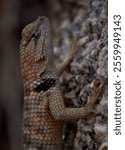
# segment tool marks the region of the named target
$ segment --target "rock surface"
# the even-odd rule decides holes
[[[55,19],[53,23],[54,39],[54,43],[55,57],[57,64],[64,61],[64,60],[70,51],[70,45],[72,40],[77,37],[79,38],[76,49],[77,49],[77,53],[73,61],[67,69],[63,74],[60,80],[61,80],[64,91],[65,100],[68,107],[80,107],[84,106],[87,102],[87,97],[91,95],[93,91],[92,89],[94,81],[96,80],[100,83],[107,84],[107,70],[108,56],[107,47],[108,41],[107,43],[108,38],[107,33],[107,1],[103,0],[76,0],[78,1],[72,0],[62,0],[63,9],[59,17],[60,21]],[[67,123],[64,127],[64,134],[63,136],[65,145],[63,150],[107,150],[107,127],[108,129],[107,120],[108,116],[107,103],[108,105],[107,98],[107,88],[100,102],[96,106],[95,115],[87,119],[80,119],[79,121],[72,123]]]

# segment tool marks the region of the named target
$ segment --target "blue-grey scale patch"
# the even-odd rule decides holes
[[[39,81],[37,85],[33,90],[34,92],[38,92],[38,93],[42,91],[46,91],[53,87],[55,87],[56,83],[56,79],[52,78],[45,77],[47,78],[43,78],[40,82]]]

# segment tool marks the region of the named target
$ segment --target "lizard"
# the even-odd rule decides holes
[[[22,144],[23,150],[62,150],[63,145],[62,142],[62,120],[68,121],[83,118],[87,115],[94,112],[94,106],[104,90],[104,86],[101,84],[95,89],[93,95],[90,97],[88,102],[85,107],[77,108],[70,108],[65,106],[63,93],[60,86],[59,77],[70,63],[72,61],[76,51],[75,49],[76,41],[74,41],[71,47],[71,51],[69,57],[58,67],[55,66],[54,60],[52,36],[52,32],[49,19],[44,16],[40,16],[33,22],[25,26],[22,32],[22,36],[20,44],[20,59],[22,78],[24,86],[24,100],[23,109],[22,132]]]

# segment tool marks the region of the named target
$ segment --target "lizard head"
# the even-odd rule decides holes
[[[37,81],[40,76],[48,71],[49,65],[50,63],[51,65],[52,59],[53,47],[51,35],[51,30],[49,21],[47,17],[45,17],[41,16],[43,17],[38,17],[37,20],[29,24],[23,29],[22,33],[22,37],[20,47],[20,56],[22,75],[25,83],[30,84],[35,81]]]

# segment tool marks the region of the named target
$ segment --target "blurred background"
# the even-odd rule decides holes
[[[97,42],[100,38],[102,29],[106,27],[105,26],[107,22],[107,5],[105,0],[69,0],[0,0],[0,150],[21,150],[21,123],[22,115],[23,93],[23,86],[21,78],[19,60],[19,47],[21,36],[21,32],[25,25],[35,20],[39,16],[48,16],[51,21],[53,36],[55,55],[56,61],[60,62],[64,59],[67,54],[71,41],[75,37],[81,37],[82,49],[84,49],[86,42],[92,41],[96,39]],[[75,136],[71,131],[69,140],[74,138]],[[106,73],[102,76],[107,79]],[[90,46],[92,50],[92,43]],[[83,23],[86,21],[86,24]]]

